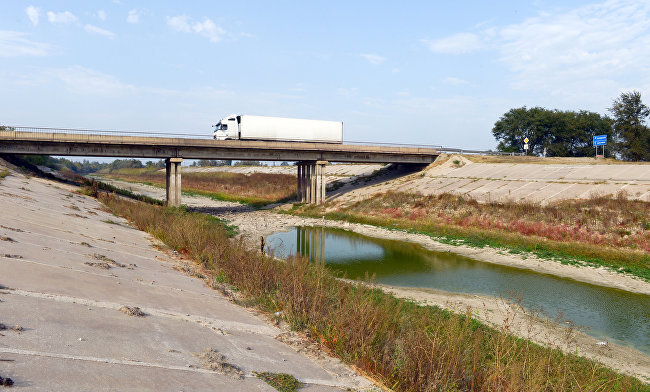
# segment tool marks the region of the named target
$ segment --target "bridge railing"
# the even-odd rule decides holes
[[[64,134],[87,135],[127,136],[148,137],[162,137],[175,138],[198,139],[212,139],[213,137],[211,133],[204,134],[181,133],[170,133],[146,131],[100,130],[96,130],[72,128],[31,127],[21,126],[4,126],[0,125],[0,132],[14,131],[15,132],[26,132],[44,134]]]
[[[486,150],[479,150],[461,149],[444,147],[440,147],[439,152],[443,153],[465,155],[487,155],[510,156],[523,156],[525,153],[511,152],[505,152]]]

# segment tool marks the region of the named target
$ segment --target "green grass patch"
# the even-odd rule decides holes
[[[5,169],[1,169],[3,170],[0,170],[0,180],[3,179],[9,175],[11,173],[7,170]]]
[[[293,376],[289,374],[283,373],[261,372],[253,372],[256,377],[264,381],[273,387],[277,390],[281,392],[294,392],[302,387],[302,383]]]
[[[253,197],[239,196],[221,192],[214,192],[198,190],[196,189],[187,188],[182,191],[182,194],[192,196],[204,196],[218,201],[222,201],[235,202],[244,204],[259,208],[275,202],[275,201],[270,200],[258,197]]]
[[[83,177],[80,177],[79,180],[83,185],[79,191],[82,194],[93,197],[97,197],[99,191],[103,191],[118,194],[132,199],[159,206],[165,205],[164,201],[147,196],[139,194],[96,180]]]

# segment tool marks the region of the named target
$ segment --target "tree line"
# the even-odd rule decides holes
[[[497,150],[505,152],[524,152],[524,139],[528,139],[528,154],[559,157],[579,157],[594,156],[593,136],[607,135],[607,144],[604,155],[628,161],[650,161],[650,129],[646,124],[650,109],[642,102],[640,92],[634,91],[623,93],[613,101],[612,106],[608,109],[612,117],[589,111],[568,111],[552,110],[540,107],[529,108],[525,107],[511,109],[499,118],[491,131],[498,142]]]

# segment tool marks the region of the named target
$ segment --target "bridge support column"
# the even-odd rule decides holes
[[[315,168],[315,198],[313,202],[317,204],[323,204],[326,199],[326,189],[325,166],[329,163],[326,161],[317,161],[314,166]]]
[[[301,163],[302,162],[297,162],[297,201],[299,202],[303,202],[303,178],[302,180],[303,175],[304,167]]]
[[[182,158],[168,158],[165,160],[166,164],[166,197],[167,205],[175,207],[179,206],[181,203],[181,168]]]
[[[325,176],[325,165],[329,162],[325,161],[299,161],[297,164],[297,201],[310,204],[322,204],[325,200],[325,191],[326,187]]]

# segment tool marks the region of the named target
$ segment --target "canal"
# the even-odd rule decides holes
[[[554,318],[559,315],[565,320],[585,329],[585,333],[600,339],[633,347],[650,356],[650,296],[580,282],[527,270],[482,262],[452,253],[431,251],[413,243],[373,238],[344,230],[318,227],[298,227],[286,232],[278,232],[268,237],[267,241],[276,256],[285,258],[291,255],[300,254],[314,260],[323,260],[330,269],[345,277],[353,279],[364,278],[367,272],[375,277],[375,282],[394,286],[437,289],[450,292],[478,294],[507,298],[520,297],[524,307]]]

